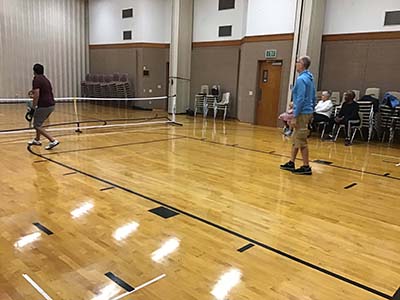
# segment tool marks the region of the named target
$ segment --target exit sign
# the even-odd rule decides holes
[[[266,50],[265,53],[265,58],[268,59],[273,59],[277,58],[277,50],[275,49],[268,49],[270,50]]]

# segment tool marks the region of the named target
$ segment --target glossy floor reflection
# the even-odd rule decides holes
[[[0,219],[0,299],[40,299],[40,293],[21,276],[26,273],[53,299],[114,299],[127,292],[104,275],[110,271],[135,288],[164,274],[163,278],[129,295],[125,299],[167,300],[278,299],[304,300],[383,299],[393,296],[400,284],[400,208],[398,204],[400,181],[400,148],[379,144],[358,142],[351,147],[314,138],[310,140],[310,159],[319,161],[312,164],[314,174],[310,177],[298,176],[279,170],[279,165],[287,160],[290,152],[290,141],[283,138],[278,129],[265,128],[246,124],[179,117],[184,126],[159,126],[87,131],[80,134],[62,133],[60,147],[50,152],[40,147],[32,147],[35,155],[28,152],[25,143],[29,136],[20,134],[1,136]],[[173,213],[167,218],[149,212],[161,206]],[[55,234],[47,235],[34,226],[36,222],[46,225]],[[250,243],[256,245],[241,252],[237,250]]]

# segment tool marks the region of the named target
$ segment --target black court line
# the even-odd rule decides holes
[[[393,300],[400,300],[400,287],[396,292],[393,297]]]
[[[86,172],[67,165],[63,163],[34,152],[29,145],[26,149],[33,155],[40,157],[58,165],[74,171],[93,179],[109,185],[112,185],[119,189],[142,198],[149,201],[168,208],[200,222],[215,228],[251,243],[295,262],[336,279],[373,294],[386,299],[393,300],[391,296],[380,291],[331,271],[278,249],[228,228],[205,219],[186,211],[180,209],[168,204],[125,187]]]
[[[237,250],[237,251],[242,253],[243,252],[244,252],[249,249],[255,246],[255,245],[250,243],[248,244]]]
[[[44,232],[48,235],[52,235],[53,233],[53,232],[41,224],[37,222],[33,223],[33,225],[37,227],[39,229]]]
[[[34,163],[38,163],[47,162],[47,160],[38,160],[36,161],[32,162]]]
[[[357,185],[357,183],[353,183],[349,185],[345,187],[343,188],[345,189],[349,189]]]
[[[382,176],[386,176],[385,177],[390,175],[390,173],[386,173]]]
[[[326,165],[326,166],[350,171],[374,176],[387,178],[400,181],[400,177],[388,176],[384,176],[381,174],[373,172],[356,169],[340,166],[333,164],[329,164],[331,165]],[[274,151],[267,151],[249,148],[241,146],[237,146],[234,148],[253,152],[266,154],[278,157],[283,157],[290,158],[290,156],[277,153]],[[214,141],[209,141],[205,139],[198,138],[182,135],[175,135],[185,137],[189,139],[196,140],[202,142],[230,147],[230,145]]]
[[[80,152],[87,151],[98,150],[112,148],[127,146],[134,145],[140,145],[154,143],[172,140],[175,140],[184,139],[184,137],[177,137],[175,138],[169,138],[154,140],[138,142],[127,143],[114,145],[89,148],[77,149],[54,152],[53,152],[46,154],[46,156],[51,155]]]
[[[400,177],[390,176],[390,174],[388,175],[384,175],[379,173],[350,168],[337,165],[333,164],[326,164],[326,166],[349,171],[365,174],[374,176],[387,178],[400,181]],[[238,144],[235,148],[248,151],[266,154],[278,157],[285,157],[290,159],[291,157],[288,155],[280,154],[275,151],[268,151],[249,148],[241,146]],[[210,141],[205,138],[198,138],[184,135],[176,134],[171,135],[185,138],[202,142],[213,144],[222,145],[220,146],[232,147],[231,144],[227,144],[219,142],[214,141]],[[151,132],[150,134],[156,134],[155,132]],[[166,134],[169,135],[171,134]],[[299,160],[301,159],[296,159]]]
[[[76,174],[78,172],[71,172],[63,174],[63,176],[67,176]]]
[[[128,292],[131,292],[135,290],[135,288],[130,285],[115,275],[111,272],[108,272],[104,274],[107,277],[118,285],[124,289]]]
[[[113,189],[116,187],[113,186],[109,186],[111,187],[107,187],[100,189],[100,191],[104,191]]]

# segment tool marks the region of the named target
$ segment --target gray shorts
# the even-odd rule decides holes
[[[43,124],[48,118],[54,110],[56,108],[53,106],[49,106],[51,107],[39,107],[35,110],[33,124],[34,127],[41,127]]]

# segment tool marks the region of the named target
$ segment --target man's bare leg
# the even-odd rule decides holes
[[[303,161],[304,166],[309,166],[309,152],[308,147],[302,147],[301,150]]]
[[[40,135],[42,135],[46,137],[50,142],[54,142],[55,140],[48,132],[41,127],[34,128],[36,129],[36,139],[38,140],[40,139]]]
[[[299,148],[293,146],[292,149],[291,157],[291,161],[295,163],[296,159],[299,149]]]

